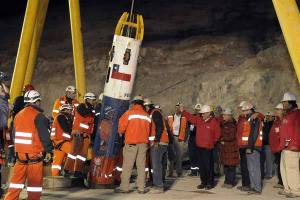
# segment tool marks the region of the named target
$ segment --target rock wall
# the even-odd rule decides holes
[[[256,104],[260,111],[265,112],[271,110],[280,100],[285,91],[294,92],[300,100],[299,85],[275,16],[271,2],[263,0],[259,1],[234,1],[217,0],[212,2],[207,0],[199,1],[194,0],[178,1],[152,1],[140,0],[137,4],[137,12],[143,13],[145,21],[145,38],[140,55],[136,81],[133,95],[142,94],[153,99],[154,102],[160,104],[166,113],[171,112],[178,101],[184,102],[188,109],[192,109],[197,102],[234,108],[242,100],[248,100]],[[50,7],[41,46],[33,83],[43,96],[43,106],[49,114],[55,98],[63,94],[66,86],[74,83],[74,76],[72,52],[67,9],[62,5],[57,8]],[[83,29],[86,63],[86,73],[88,90],[99,94],[103,89],[106,72],[108,51],[111,45],[113,31],[116,23],[124,8],[128,5],[123,1],[118,1],[117,6],[112,4],[100,4],[94,1],[89,4],[82,0]],[[5,33],[0,39],[0,62],[1,70],[12,71],[14,65],[22,19],[21,15],[19,18],[0,20],[0,31]]]

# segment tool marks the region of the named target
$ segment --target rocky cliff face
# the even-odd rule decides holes
[[[248,100],[257,105],[258,109],[264,112],[271,110],[280,100],[285,91],[294,92],[300,98],[299,84],[296,77],[270,1],[240,1],[236,0],[230,1],[221,0],[211,1],[206,0],[200,1],[193,0],[179,1],[157,1],[139,0],[136,5],[137,12],[144,14],[145,26],[145,38],[140,56],[134,94],[143,94],[151,98],[167,112],[171,112],[176,101],[183,101],[190,110],[196,102],[234,107],[242,100]],[[68,20],[68,14],[65,5],[50,7],[33,83],[42,94],[46,111],[50,111],[55,98],[63,94],[66,86],[74,83],[72,52]],[[86,63],[87,85],[89,90],[99,94],[103,89],[108,60],[107,55],[110,48],[114,28],[123,10],[130,3],[118,0],[115,6],[113,3],[100,4],[96,1],[82,1],[83,28]],[[0,20],[1,41],[0,58],[1,69],[12,71],[22,19],[13,18]]]

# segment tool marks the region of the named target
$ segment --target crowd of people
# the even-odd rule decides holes
[[[131,191],[130,182],[134,165],[137,170],[137,191],[141,194],[149,192],[149,187],[145,187],[147,180],[151,182],[151,192],[158,193],[163,193],[165,188],[165,180],[169,177],[180,177],[184,176],[183,169],[183,158],[187,144],[190,164],[190,176],[200,176],[200,184],[196,187],[200,190],[210,190],[216,186],[215,177],[224,172],[225,178],[222,187],[230,189],[235,187],[238,183],[236,175],[239,168],[242,178],[241,185],[236,188],[250,195],[257,195],[262,194],[264,179],[272,179],[274,168],[279,182],[273,187],[281,189],[277,192],[289,198],[300,197],[300,189],[299,161],[300,153],[300,112],[297,106],[296,97],[290,93],[285,93],[281,102],[274,108],[274,112],[263,114],[257,111],[254,105],[248,101],[244,101],[239,104],[235,113],[229,108],[213,107],[209,105],[196,104],[192,113],[186,110],[183,103],[177,103],[172,114],[165,116],[160,106],[149,99],[140,95],[133,98],[130,107],[119,119],[118,130],[119,136],[125,140],[122,149],[123,161],[120,186],[114,190],[118,193],[127,193]],[[8,88],[1,82],[0,89],[0,131],[3,136],[1,140],[1,149],[6,152],[6,159],[0,159],[2,165],[5,161],[14,168],[5,200],[18,199],[21,191],[26,186],[28,194],[28,199],[40,199],[43,179],[43,163],[51,162],[51,170],[52,176],[59,176],[85,178],[84,167],[89,158],[88,153],[97,130],[97,125],[100,117],[102,93],[98,99],[94,93],[89,92],[85,94],[83,103],[79,103],[76,99],[76,87],[68,86],[64,95],[55,101],[52,112],[52,120],[48,119],[43,113],[41,106],[42,96],[30,85],[25,86],[22,96],[16,98],[12,107],[8,103],[9,95]],[[233,116],[238,116],[237,121]],[[149,173],[150,179],[146,178]]]

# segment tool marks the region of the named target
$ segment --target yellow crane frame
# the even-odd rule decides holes
[[[12,80],[10,91],[10,103],[13,103],[15,97],[21,95],[23,87],[27,84],[31,83],[34,69],[36,62],[41,38],[44,25],[49,2],[49,0],[28,0],[21,34],[14,70]],[[85,69],[83,46],[82,34],[81,29],[81,22],[79,0],[69,0],[69,7],[71,27],[72,39],[73,52],[75,73],[76,87],[78,92],[77,95],[79,101],[83,101],[83,96],[86,92]]]
[[[273,0],[273,4],[280,24],[289,52],[290,56],[294,66],[299,83],[300,83],[300,15],[298,6],[296,0]]]

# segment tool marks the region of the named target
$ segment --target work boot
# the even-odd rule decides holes
[[[206,186],[203,184],[201,184],[197,186],[197,189],[204,189]]]
[[[250,195],[261,195],[261,192],[257,191],[252,189],[250,192],[249,190],[247,194]]]
[[[117,188],[113,191],[116,193],[129,193],[131,191],[127,190],[123,190],[119,188]]]
[[[205,188],[205,190],[210,190],[214,188],[212,185],[207,185]]]
[[[237,189],[241,191],[245,191],[246,192],[251,191],[251,188],[246,186],[238,186]]]
[[[286,198],[295,198],[300,197],[300,195],[295,194],[291,193],[290,193],[286,195]]]
[[[282,190],[277,193],[280,195],[281,195],[285,196],[289,194],[289,193],[284,190]]]
[[[84,177],[82,173],[83,172],[77,171],[75,171],[74,176],[76,178],[78,178],[83,179]]]
[[[149,192],[150,190],[147,188],[143,189],[145,190],[139,190],[138,188],[137,192],[140,194],[145,194]]]

